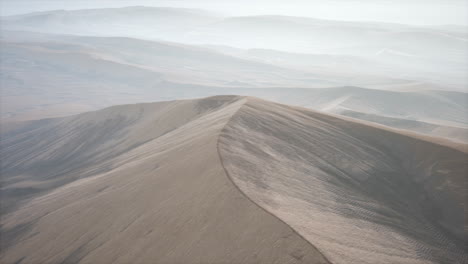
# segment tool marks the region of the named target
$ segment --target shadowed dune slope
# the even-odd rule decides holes
[[[220,161],[217,146],[219,132],[231,116],[245,102],[243,97],[225,96],[206,99],[120,106],[37,124],[34,128],[22,127],[2,135],[2,209],[8,208],[8,212],[1,217],[1,247],[0,262],[5,263],[240,263],[328,263],[314,247],[287,225],[252,202],[236,188],[225,173]]]
[[[235,96],[217,96],[201,99],[118,106],[74,116],[27,123],[4,130],[0,143],[2,160],[1,195],[2,205],[0,262],[7,263],[330,263],[466,263],[467,255],[464,246],[464,217],[466,165],[466,145],[443,141],[433,142],[379,126],[252,98]]]
[[[396,131],[332,116],[300,108],[296,108],[254,99],[248,99],[226,126],[221,135],[219,143],[221,157],[228,174],[240,188],[254,201],[290,225],[318,248],[332,263],[467,263],[468,259],[464,241],[464,212],[467,163],[466,145],[460,145],[454,149],[442,142],[429,142],[414,136],[401,134]]]

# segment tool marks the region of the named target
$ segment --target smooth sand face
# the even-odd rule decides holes
[[[465,197],[464,186],[467,169],[467,154],[451,148],[387,130],[326,115],[304,109],[270,103],[250,98],[247,103],[236,113],[224,129],[220,138],[220,151],[224,166],[237,185],[254,201],[290,225],[318,248],[332,263],[466,263],[468,256],[464,248],[464,211]]]
[[[65,130],[64,137],[57,137],[58,132],[48,138],[48,133],[31,131],[28,138],[41,137],[43,146],[26,149],[11,136],[8,147],[12,157],[3,165],[7,174],[2,176],[5,190],[13,186],[39,186],[43,189],[29,196],[18,197],[26,202],[16,203],[10,213],[1,218],[2,244],[1,263],[8,263],[123,263],[328,263],[316,249],[287,225],[252,202],[230,181],[221,165],[217,149],[218,134],[230,117],[245,102],[240,97],[218,97],[199,100],[117,107],[60,121],[52,127],[58,130]],[[58,163],[49,166],[49,171],[66,184],[49,183],[46,176],[41,176],[38,181],[46,181],[47,185],[35,181],[34,169],[53,157],[63,155],[81,147],[86,149],[86,153],[77,151],[75,156],[69,157],[70,162],[79,163],[81,167],[68,171]],[[16,152],[31,158],[24,164],[14,163]],[[104,131],[107,137],[94,141],[95,136]],[[86,137],[77,137],[71,133],[80,134],[86,130]],[[24,179],[13,182],[18,176]],[[87,142],[93,145],[85,148]],[[76,128],[66,129],[75,124]]]
[[[2,159],[1,198],[2,204],[0,262],[5,263],[179,263],[330,263],[464,263],[466,259],[463,243],[466,165],[465,145],[444,146],[444,142],[432,142],[368,124],[251,98],[232,96],[217,96],[203,99],[119,106],[71,117],[55,119],[10,129],[1,138]]]

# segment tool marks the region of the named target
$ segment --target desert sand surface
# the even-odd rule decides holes
[[[302,106],[322,111],[347,115],[354,111],[353,117],[424,134],[466,142],[468,122],[466,111],[468,96],[466,92],[454,92],[447,80],[456,79],[449,75],[440,85],[428,79],[408,76],[407,69],[399,67],[394,71],[374,59],[365,59],[353,55],[288,53],[275,50],[255,49],[238,49],[227,46],[205,45],[194,45],[158,40],[147,40],[117,36],[84,36],[3,30],[0,39],[1,50],[0,61],[2,95],[0,99],[0,126],[13,122],[65,116],[95,110],[115,105],[156,101],[176,100],[230,94],[253,96],[288,104]],[[437,69],[444,68],[452,75],[456,72],[452,67],[443,67],[437,62]],[[435,77],[434,72],[425,72],[425,77]],[[465,72],[461,66],[454,68],[461,69],[463,79]],[[139,12],[145,10],[136,8],[132,11]],[[404,65],[416,65],[404,61]],[[401,71],[406,72],[402,78]]]
[[[210,98],[117,106],[68,117],[29,122],[3,130],[0,143],[2,160],[1,197],[2,216],[0,220],[1,244],[0,263],[327,263],[467,263],[468,257],[465,246],[464,217],[467,145],[406,133],[365,122],[242,96],[215,96]]]
[[[370,114],[348,110],[340,111],[340,115],[346,116],[362,120],[364,120],[384,125],[394,128],[417,132],[422,134],[444,138],[454,141],[468,143],[468,129],[462,127],[448,126],[437,124],[420,121],[406,119],[400,118],[388,117],[380,115]]]
[[[250,98],[231,119],[220,136],[220,151],[224,166],[237,185],[254,201],[290,225],[318,248],[333,263],[464,263],[468,260],[464,240],[464,212],[467,163],[466,145],[456,149],[444,146],[442,142],[428,142],[420,138],[393,132],[380,127],[350,121],[301,108],[296,108]]]
[[[10,212],[1,218],[1,263],[329,263],[319,251],[290,227],[249,200],[228,178],[221,164],[217,149],[217,141],[220,130],[245,101],[239,97],[217,97],[199,100],[120,106],[41,124],[27,131],[11,132],[2,138],[2,189],[2,209]]]
[[[326,70],[329,74],[348,77],[348,83],[328,86],[353,85],[362,87],[362,81],[368,83],[371,76],[389,84],[387,79],[414,80],[444,87],[451,90],[466,91],[466,59],[467,30],[466,26],[422,26],[364,21],[357,22],[284,15],[253,15],[233,16],[185,8],[149,7],[135,7],[74,10],[55,10],[12,16],[1,16],[0,21],[4,30],[21,31],[32,31],[38,33],[69,34],[79,36],[113,37],[117,36],[156,41],[168,41],[196,45],[223,46],[229,50],[238,49],[242,51],[229,54],[285,67],[286,65],[302,70],[306,69],[322,78],[321,70]],[[306,79],[317,79],[312,76]]]

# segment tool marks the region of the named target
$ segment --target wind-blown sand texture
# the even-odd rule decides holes
[[[5,131],[1,138],[1,244],[0,263],[303,263],[462,263],[468,261],[464,243],[464,190],[466,175],[466,145],[430,141],[384,128],[299,108],[291,107],[248,97],[219,96],[202,99],[118,106],[74,116],[32,122]]]
[[[244,102],[236,97],[220,97],[201,100],[121,106],[62,119],[31,131],[4,138],[3,145],[2,201],[6,203],[3,208],[16,208],[2,218],[2,263],[240,263],[328,263],[314,247],[285,224],[250,201],[236,188],[225,174],[220,162],[216,146],[219,132],[230,117]],[[21,205],[16,203],[25,199],[29,194],[34,198]]]
[[[224,166],[235,182],[251,199],[286,222],[316,246],[334,263],[464,263],[468,260],[464,245],[464,223],[465,185],[467,173],[467,156],[464,152],[409,136],[396,133],[377,127],[348,121],[305,109],[270,103],[250,98],[230,121],[223,131],[220,140],[220,151]]]

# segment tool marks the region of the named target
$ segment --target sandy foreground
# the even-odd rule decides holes
[[[466,263],[464,206],[467,165],[466,145],[400,132],[379,126],[248,97],[230,96],[217,96],[203,99],[117,106],[69,117],[23,123],[5,131],[0,142],[2,160],[1,195],[2,216],[0,220],[1,244],[0,262],[5,263]]]

